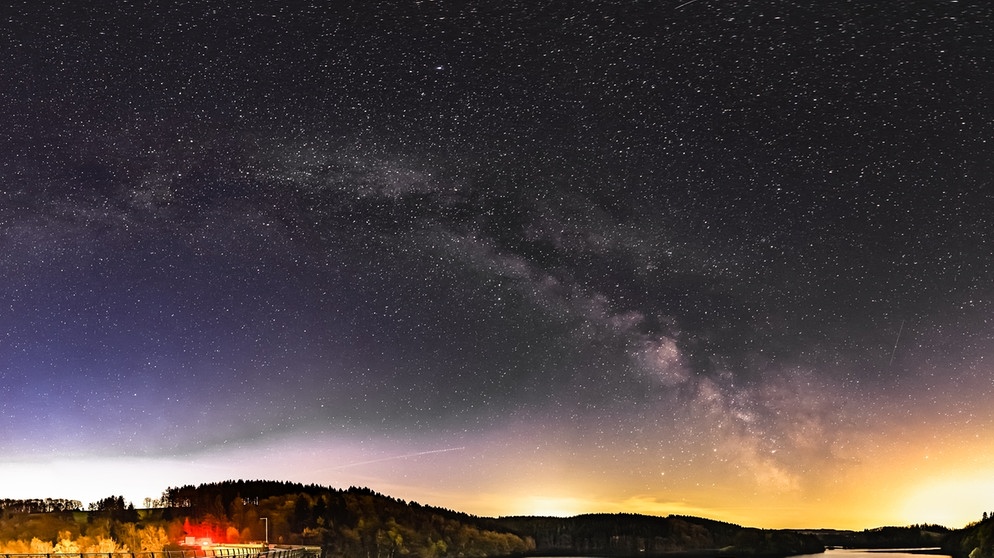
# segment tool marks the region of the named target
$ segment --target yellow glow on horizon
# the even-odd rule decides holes
[[[502,446],[502,453],[485,455],[479,468],[461,471],[435,486],[443,487],[429,494],[411,487],[397,488],[398,496],[482,516],[571,516],[596,513],[633,513],[657,516],[684,515],[723,521],[749,527],[809,529],[821,528],[858,530],[934,522],[953,529],[963,527],[994,506],[994,448],[984,443],[990,422],[977,420],[968,425],[930,421],[914,425],[891,423],[851,436],[824,460],[800,464],[763,455],[740,452],[739,458],[680,468],[666,460],[665,474],[653,473],[652,454],[631,463],[617,459],[616,454],[586,455],[581,463],[568,451],[560,455],[545,453],[531,462],[504,458],[521,454]],[[453,480],[474,490],[448,489]],[[781,482],[780,473],[789,474],[791,482]],[[733,446],[724,455],[735,455]]]
[[[760,528],[827,528],[860,530],[892,525],[933,523],[956,529],[978,519],[994,500],[994,450],[977,445],[975,433],[958,429],[945,438],[938,437],[923,445],[912,430],[875,438],[864,447],[854,447],[853,454],[801,477],[797,487],[786,490],[751,468],[729,469],[734,473],[723,476],[703,468],[699,476],[685,476],[692,481],[686,484],[661,484],[633,491],[624,476],[585,476],[581,471],[561,467],[557,476],[541,474],[541,469],[528,471],[530,482],[508,477],[466,499],[464,494],[445,494],[441,504],[481,515],[519,515],[572,516],[591,513],[634,513],[658,516],[689,515]],[[513,482],[513,490],[500,490],[505,482]]]
[[[912,489],[903,503],[903,513],[906,518],[916,518],[913,522],[938,524],[956,528],[964,526],[970,522],[978,520],[980,515],[991,507],[994,500],[994,469],[983,473],[953,477],[939,478],[927,481]]]
[[[621,500],[601,499],[587,499],[568,496],[521,496],[506,503],[514,511],[509,515],[521,515],[567,517],[592,513],[629,513],[660,516],[677,515],[688,515],[712,518],[718,510],[695,507],[684,502],[674,501],[664,501],[648,496],[635,496]]]
[[[584,513],[585,504],[576,498],[564,497],[537,497],[526,498],[521,502],[522,512],[514,515],[544,516],[569,517]]]
[[[145,496],[157,497],[165,487],[238,478],[272,478],[340,487],[361,485],[391,496],[486,517],[518,515],[571,516],[593,513],[633,513],[657,516],[688,515],[759,528],[823,528],[860,530],[890,525],[933,523],[959,529],[994,508],[994,447],[986,442],[991,422],[976,420],[967,427],[962,424],[923,422],[916,427],[888,424],[859,438],[853,436],[827,457],[801,463],[730,449],[715,455],[739,457],[680,465],[649,452],[627,461],[610,452],[576,457],[564,443],[562,453],[544,451],[532,457],[522,449],[482,441],[463,450],[445,452],[389,447],[353,448],[347,440],[326,450],[304,453],[298,448],[314,446],[311,440],[230,451],[220,460],[217,453],[183,459],[121,459],[81,458],[40,462],[0,462],[0,475],[22,480],[23,492],[7,496],[36,497],[41,486],[46,494],[80,498],[84,504],[111,493],[122,493],[138,505]],[[789,473],[792,483],[781,482],[778,473]],[[218,463],[239,463],[235,472]],[[362,468],[347,464],[366,463]]]

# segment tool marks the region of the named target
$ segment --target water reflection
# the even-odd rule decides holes
[[[936,548],[934,549],[891,549],[887,550],[865,549],[837,549],[827,550],[822,554],[816,554],[800,555],[794,558],[886,558],[950,558],[950,555],[941,553],[940,549]]]
[[[835,549],[827,550],[823,553],[795,555],[788,558],[953,558],[948,554],[944,553],[937,547],[926,549],[919,548],[911,549]],[[689,551],[684,553],[678,552],[674,556],[689,557],[695,556],[712,557],[716,554],[712,549],[702,551]],[[531,558],[600,558],[596,555],[586,556],[576,555],[578,556],[557,556],[553,557],[537,556]],[[665,554],[651,556],[665,556]]]

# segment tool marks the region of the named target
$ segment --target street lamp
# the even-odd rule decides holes
[[[269,546],[268,541],[268,518],[266,517],[259,518],[265,522],[265,542],[266,548],[268,551]]]

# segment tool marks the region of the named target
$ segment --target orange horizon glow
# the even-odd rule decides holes
[[[682,515],[702,517],[756,528],[827,529],[860,530],[889,526],[936,524],[956,530],[980,519],[983,512],[994,507],[994,449],[981,443],[985,426],[978,422],[972,429],[950,424],[948,436],[942,437],[910,431],[869,436],[854,446],[854,456],[841,460],[837,468],[825,467],[818,475],[800,476],[787,482],[757,470],[728,468],[739,476],[714,477],[700,476],[695,484],[673,485],[658,491],[630,489],[622,476],[592,476],[571,469],[568,459],[546,461],[536,467],[519,466],[517,482],[510,477],[469,495],[445,491],[423,492],[402,484],[387,485],[415,500],[484,516],[540,515],[547,516],[570,516],[594,513],[634,513],[659,516]],[[927,436],[929,444],[920,442]]]
[[[541,458],[522,459],[536,442],[522,437],[515,445],[483,439],[458,451],[413,453],[409,448],[388,446],[350,451],[347,440],[334,441],[330,450],[315,451],[312,439],[288,440],[180,460],[88,458],[36,463],[28,461],[0,463],[0,475],[20,479],[22,493],[4,494],[8,497],[68,496],[86,502],[117,492],[139,505],[145,496],[157,497],[167,487],[243,478],[284,480],[342,488],[364,486],[393,497],[482,516],[544,515],[569,516],[592,513],[634,513],[659,516],[690,515],[758,528],[833,529],[862,530],[891,525],[937,524],[956,529],[978,520],[994,506],[994,449],[984,442],[988,424],[978,419],[968,425],[951,423],[903,430],[893,427],[852,441],[848,454],[836,456],[832,463],[812,463],[810,473],[796,472],[753,451],[732,453],[738,460],[717,457],[736,448],[716,448],[716,465],[706,468],[670,462],[651,470],[645,466],[660,459],[648,454],[636,463],[618,459],[614,451],[577,458],[567,447],[542,449]],[[367,463],[360,467],[328,465],[328,463]],[[513,433],[501,432],[500,438],[515,439]],[[82,486],[94,493],[78,495]],[[237,464],[234,468],[221,467],[218,463]]]

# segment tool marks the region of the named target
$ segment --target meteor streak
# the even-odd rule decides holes
[[[424,451],[369,460],[357,462],[326,468],[322,470],[338,470],[358,466],[382,462],[401,459],[405,459],[428,455],[448,452],[465,450],[465,447],[456,447],[452,448],[448,448]]]
[[[890,359],[888,364],[888,368],[892,366],[898,345],[903,329],[905,322],[906,321],[902,320],[895,342]]]

